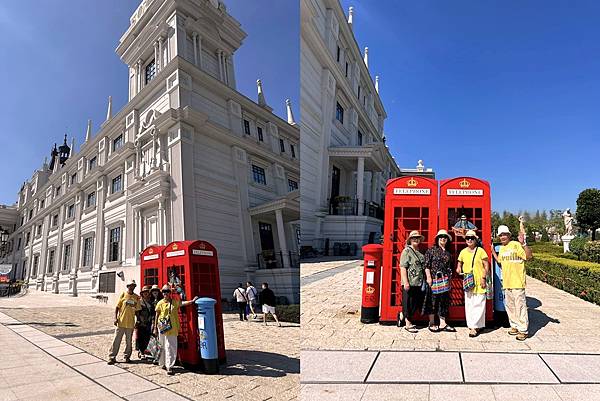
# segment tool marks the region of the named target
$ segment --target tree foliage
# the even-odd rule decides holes
[[[595,240],[595,233],[596,229],[600,228],[600,189],[586,189],[579,194],[577,201],[576,219],[581,229],[586,230],[592,230],[592,240]]]

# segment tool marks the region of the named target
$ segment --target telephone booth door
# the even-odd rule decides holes
[[[384,246],[381,288],[381,309],[380,323],[386,324],[395,323],[399,313],[402,309],[402,287],[399,262],[402,250],[405,248],[408,235],[412,230],[417,230],[425,237],[419,248],[423,254],[431,245],[437,229],[438,203],[438,184],[436,180],[422,177],[402,177],[389,180],[386,187],[384,230]]]
[[[488,182],[480,179],[469,177],[460,177],[441,181],[440,188],[440,201],[439,224],[440,229],[447,229],[454,239],[450,244],[453,261],[453,275],[451,282],[449,320],[465,320],[464,301],[464,292],[462,286],[462,278],[455,273],[458,255],[462,249],[466,247],[464,236],[465,230],[476,226],[475,230],[491,263],[492,259],[491,250],[491,208],[490,187]],[[493,321],[493,301],[488,300],[486,304],[486,321]],[[467,219],[461,219],[463,215]]]
[[[162,252],[165,246],[151,245],[144,249],[140,255],[140,288],[145,285],[157,285],[162,286],[165,281],[163,275]]]

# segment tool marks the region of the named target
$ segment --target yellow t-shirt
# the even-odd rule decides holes
[[[463,263],[462,269],[463,273],[473,273],[475,286],[473,289],[473,293],[480,294],[486,294],[486,289],[481,287],[481,279],[485,277],[485,270],[483,262],[484,260],[488,260],[488,256],[484,249],[480,247],[476,248],[476,254],[474,259],[474,253],[470,252],[468,247],[463,249],[462,249],[457,260]],[[473,267],[473,259],[474,260],[475,270]]]
[[[126,292],[121,295],[118,301],[116,306],[119,310],[118,317],[118,327],[123,328],[133,329],[135,326],[135,312],[141,309],[141,305],[139,296],[135,294],[130,294]]]
[[[499,247],[498,258],[502,268],[502,283],[504,289],[520,289],[526,287],[525,264],[526,255],[523,246],[517,241],[510,241],[507,245]]]
[[[173,299],[169,302],[162,298],[157,304],[155,310],[157,312],[159,312],[159,319],[166,318],[170,313],[171,324],[172,328],[163,334],[167,336],[178,336],[180,327],[178,313],[180,305],[180,301]]]

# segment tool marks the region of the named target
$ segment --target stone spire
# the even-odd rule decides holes
[[[351,28],[353,25],[353,6],[349,7],[349,10],[348,23]]]
[[[88,118],[87,127],[85,139],[85,143],[87,143],[91,138],[92,132],[92,120]]]
[[[368,47],[365,47],[364,52],[364,62],[367,68],[368,68]]]
[[[379,78],[378,74],[375,78],[375,89],[378,94],[379,92]]]
[[[290,99],[286,99],[287,116],[287,120],[288,124],[293,125],[297,124],[296,123],[294,119],[293,113],[292,110],[291,103]]]
[[[259,79],[255,82],[257,82],[258,98],[258,102],[259,106],[263,107],[267,106],[262,86],[262,83],[260,79]]]
[[[69,156],[70,157],[74,154],[75,144],[75,139],[76,138],[72,137],[70,149]]]
[[[108,120],[112,119],[112,96],[109,96],[108,99],[108,106],[106,118],[106,121],[110,121]]]

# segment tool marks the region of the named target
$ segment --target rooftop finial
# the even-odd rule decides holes
[[[262,83],[260,79],[259,79],[255,82],[257,82],[258,98],[258,104],[263,107],[267,105],[264,94],[262,86]]]
[[[368,68],[368,47],[365,47],[364,52],[364,62],[367,68]]]
[[[74,154],[75,144],[75,138],[73,137],[72,136],[70,149],[69,156],[70,157]]]
[[[378,94],[379,92],[379,77],[377,74],[375,81],[375,89]]]
[[[91,138],[92,130],[92,120],[90,119],[88,119],[85,140],[86,144]]]
[[[353,20],[353,10],[354,10],[352,6],[350,7],[349,8],[349,14],[348,19],[348,23],[352,28]]]
[[[290,99],[286,99],[287,116],[287,120],[288,124],[293,125],[297,124],[296,123],[294,119],[293,113],[292,110],[291,103]]]
[[[423,160],[418,160],[418,163],[416,168],[418,169],[416,170],[421,172],[424,171],[424,167]]]
[[[112,117],[112,96],[109,96],[108,99],[108,106],[106,118],[106,121],[109,121]]]

